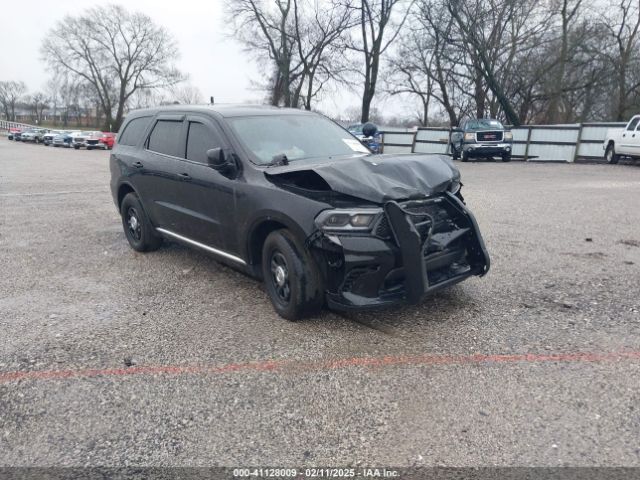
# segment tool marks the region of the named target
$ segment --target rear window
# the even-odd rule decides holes
[[[150,135],[147,150],[167,155],[183,158],[185,149],[184,144],[181,140],[182,134],[182,121],[164,120],[159,120],[154,127]]]
[[[150,117],[139,117],[132,120],[126,124],[123,131],[120,135],[118,143],[121,145],[133,146],[137,145],[140,138],[143,135],[148,123]]]

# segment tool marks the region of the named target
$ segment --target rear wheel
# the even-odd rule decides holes
[[[615,152],[615,145],[611,142],[607,147],[605,154],[605,161],[609,164],[617,164],[619,160],[619,156]]]
[[[501,156],[503,162],[510,162],[512,157],[511,154],[512,153],[506,153]]]
[[[279,315],[288,320],[295,321],[318,312],[322,306],[324,299],[320,272],[314,260],[295,239],[289,231],[283,229],[272,232],[265,241],[262,253],[262,269],[265,286],[275,310]]]
[[[126,195],[123,200],[121,206],[121,213],[123,228],[128,241],[131,247],[135,250],[141,252],[146,252],[156,250],[161,246],[162,240],[157,234],[146,214],[138,197],[135,193],[131,192]]]

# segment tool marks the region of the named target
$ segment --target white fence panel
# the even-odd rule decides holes
[[[511,130],[513,134],[513,148],[512,155],[516,157],[524,157],[526,153],[526,146],[528,138],[529,132],[529,128],[524,127],[522,128],[514,128]]]
[[[414,132],[396,132],[382,131],[383,153],[412,153],[414,136]]]
[[[441,154],[449,154],[449,146],[450,130],[447,128],[421,128],[416,131],[414,151],[416,153]]]
[[[575,158],[578,138],[580,133],[580,125],[567,125],[565,126],[531,126],[531,132],[527,157],[537,161],[556,161],[573,162]]]
[[[610,129],[620,128],[621,129],[625,127],[627,123],[600,123],[596,124],[590,123],[583,124],[578,152],[578,156],[584,158],[598,159],[604,157],[604,149],[603,147],[607,132]]]

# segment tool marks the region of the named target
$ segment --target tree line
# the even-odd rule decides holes
[[[445,122],[456,125],[465,117],[495,117],[514,125],[525,123],[564,123],[594,120],[624,120],[640,109],[640,0],[587,1],[577,0],[227,0],[227,13],[234,21],[231,33],[264,68],[263,77],[256,82],[272,104],[310,109],[324,96],[346,87],[361,97],[360,121],[370,120],[374,99],[386,96],[403,96],[416,105],[415,116],[418,123]]]
[[[524,123],[564,123],[604,120],[624,120],[640,110],[640,0],[226,0],[227,33],[242,44],[262,70],[253,83],[265,93],[265,103],[310,110],[317,109],[322,99],[345,92],[360,99],[357,109],[344,107],[345,115],[361,121],[380,120],[379,100],[399,96],[414,107],[415,124],[449,123],[454,126],[467,117],[495,117],[515,126]],[[6,119],[15,119],[17,108],[27,109],[35,122],[42,123],[45,110],[66,122],[92,112],[104,129],[118,130],[128,109],[167,103],[199,103],[203,96],[175,66],[179,54],[176,42],[164,27],[156,25],[147,15],[113,5],[91,8],[79,15],[68,15],[47,32],[41,48],[42,58],[52,75],[44,91],[28,94],[24,82],[0,81],[0,107]]]
[[[18,106],[30,112],[32,121],[42,124],[45,109],[55,118],[60,118],[66,127],[70,118],[78,119],[93,112],[93,121],[106,130],[118,130],[128,109],[168,103],[198,103],[202,101],[200,92],[186,82],[187,77],[175,67],[178,51],[175,41],[165,28],[157,25],[145,14],[129,11],[118,5],[92,7],[79,16],[67,15],[46,34],[41,49],[42,58],[52,75],[44,91],[28,95],[25,82],[9,81],[0,82],[0,105],[6,119],[15,119]]]

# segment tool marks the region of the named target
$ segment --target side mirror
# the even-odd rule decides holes
[[[365,137],[372,137],[376,135],[378,131],[378,129],[376,125],[372,123],[365,123],[362,128],[362,132]]]
[[[214,148],[207,151],[208,165],[212,168],[218,171],[223,174],[227,174],[231,172],[236,170],[236,165],[232,157],[227,157],[223,149],[218,147],[219,148]]]

